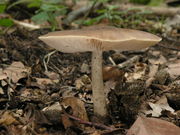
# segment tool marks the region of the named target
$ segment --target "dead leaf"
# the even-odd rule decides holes
[[[153,64],[158,65],[160,64],[161,65],[165,64],[166,62],[167,64],[167,60],[163,55],[159,55],[159,58],[155,59],[153,58],[149,58],[148,60],[150,64],[151,62],[152,66]],[[157,58],[157,55],[153,55],[156,56]]]
[[[3,73],[7,75],[10,79],[13,79],[11,80],[15,83],[17,83],[19,79],[26,77],[27,77],[28,73],[29,75],[30,69],[25,67],[23,63],[19,62],[13,62],[10,66],[3,71]]]
[[[81,78],[80,78],[75,81],[75,85],[77,90],[81,89],[85,84],[83,83]]]
[[[0,80],[7,79],[7,75],[5,73],[4,74],[2,69],[0,69],[0,70]]]
[[[42,112],[43,110],[43,112],[49,120],[53,123],[60,123],[61,122],[62,108],[59,102],[57,102],[55,103],[50,106],[43,108]]]
[[[100,131],[96,131],[91,134],[89,135],[101,135]]]
[[[149,114],[150,114],[154,117],[160,117],[162,114],[161,115],[162,111],[168,111],[172,113],[173,115],[174,113],[174,109],[170,107],[167,101],[167,99],[164,95],[161,99],[154,104],[154,103],[149,102],[149,106],[150,106],[152,110],[149,110],[144,113]]]
[[[155,78],[155,76],[158,70],[159,66],[160,65],[156,65],[154,64],[149,67],[150,71],[149,72],[149,76],[148,74],[149,77],[146,81],[146,87],[149,87],[151,85]]]
[[[133,68],[134,72],[130,74],[129,75],[127,78],[127,80],[131,82],[135,80],[141,79],[145,76],[147,67],[147,65],[143,63],[138,63],[134,64],[134,70]]]
[[[57,82],[55,83],[59,82],[60,77],[58,76],[60,75],[54,72],[48,72],[50,71],[44,73],[47,75],[52,81],[53,79],[53,82]]]
[[[81,66],[80,72],[81,71],[82,73],[86,73],[89,74],[90,72],[89,65],[85,63],[84,62]]]
[[[4,92],[3,89],[0,87],[0,94],[2,94],[3,96]]]
[[[7,111],[3,113],[0,119],[0,124],[8,126],[9,125],[14,124],[19,122],[14,118],[10,112]]]
[[[104,84],[104,91],[106,95],[107,98],[109,92],[112,90],[114,90],[117,83],[118,82],[116,82],[112,80],[108,80],[110,81],[106,81]]]
[[[44,86],[49,84],[53,84],[53,81],[51,79],[45,78],[36,78],[37,84],[42,85]]]
[[[77,117],[85,121],[88,121],[88,118],[86,110],[84,104],[84,102],[79,99],[75,97],[68,97],[64,99],[63,98],[62,104],[68,106],[70,106],[72,108],[73,112],[73,116]]]
[[[73,122],[71,121],[67,115],[63,114],[62,115],[62,122],[64,126],[65,130],[66,129],[70,127],[74,126]]]
[[[76,89],[82,89],[84,87],[88,86],[88,84],[91,84],[91,80],[90,79],[87,75],[83,75],[82,77],[78,78],[75,82]]]
[[[155,118],[138,117],[138,118],[129,130],[128,129],[127,135],[180,135],[180,128],[173,124],[164,120],[159,119]]]
[[[104,81],[113,80],[117,81],[118,80],[124,77],[124,72],[116,67],[110,66],[105,66],[107,67],[103,67],[103,79]]]
[[[167,64],[168,68],[166,68],[167,72],[169,73],[172,78],[176,78],[176,77],[180,76],[180,60],[176,60],[174,61],[173,61],[169,63],[168,62],[168,66]]]

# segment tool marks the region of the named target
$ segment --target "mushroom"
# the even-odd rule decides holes
[[[161,41],[161,38],[152,34],[145,32],[137,30],[125,29],[112,27],[110,26],[103,26],[99,27],[94,27],[86,29],[73,30],[69,30],[53,32],[47,34],[39,37],[39,39],[43,41],[50,46],[62,52],[69,53],[81,52],[85,52],[89,51],[92,52],[92,90],[93,94],[94,112],[95,115],[104,117],[107,115],[106,100],[105,93],[104,93],[102,69],[102,55],[103,51],[114,50],[126,51],[129,50],[136,50],[145,48],[154,45],[160,41]]]

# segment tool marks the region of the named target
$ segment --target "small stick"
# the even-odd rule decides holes
[[[127,67],[131,67],[135,62],[139,61],[140,57],[139,55],[137,56],[135,56],[124,62],[120,64],[118,64],[118,67],[122,69],[123,68]]]
[[[115,130],[115,128],[109,127],[105,125],[98,123],[91,122],[82,120],[82,119],[76,117],[68,114],[66,112],[65,115],[66,115],[71,119],[77,121],[81,124],[83,124],[96,127],[97,128],[108,130],[113,131],[111,130]]]
[[[45,71],[46,72],[48,72],[47,63],[48,65],[51,55],[52,55],[58,51],[56,50],[53,51],[44,56],[43,63],[44,63]],[[46,60],[47,58],[47,62]]]
[[[91,122],[87,121],[85,121],[72,115],[68,114],[65,110],[64,106],[61,105],[62,109],[62,112],[68,117],[73,120],[77,121],[81,124],[83,124],[96,127],[102,129],[109,130],[112,131],[117,129],[115,128],[109,127],[105,125],[98,123]]]
[[[108,58],[114,67],[115,65],[116,67],[116,64],[112,58],[113,57],[108,57]]]

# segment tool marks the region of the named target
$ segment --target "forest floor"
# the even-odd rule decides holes
[[[0,134],[3,135],[57,135],[61,134],[72,135],[80,134],[85,135],[98,135],[102,134],[105,135],[120,134],[125,135],[137,118],[152,117],[170,122],[179,127],[180,125],[180,45],[180,32],[178,29],[176,34],[171,34],[164,36],[162,41],[156,45],[143,50],[118,52],[120,51],[114,51],[104,52],[103,57],[103,74],[105,78],[104,82],[108,105],[108,120],[105,124],[97,119],[93,114],[93,108],[91,84],[91,53],[68,53],[56,52],[50,56],[49,61],[46,55],[54,50],[43,43],[38,37],[49,32],[51,29],[44,29],[28,30],[18,26],[14,26],[12,31],[10,30],[6,33],[0,36]],[[161,33],[157,33],[158,36],[162,37]],[[108,68],[111,70],[106,71]]]

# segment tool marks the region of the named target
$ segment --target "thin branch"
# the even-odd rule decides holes
[[[120,4],[119,7],[120,7],[119,9],[124,11],[125,10],[131,9],[143,11],[148,11],[152,12],[152,14],[160,15],[169,16],[174,16],[176,14],[180,14],[180,8],[163,7],[156,7],[144,6],[140,6],[128,4]]]
[[[113,131],[111,130],[115,130],[115,128],[109,127],[100,123],[96,123],[82,120],[82,119],[76,117],[68,114],[66,113],[64,114],[67,116],[71,119],[77,121],[81,124],[84,124],[89,126],[93,126],[97,128],[108,130]]]

